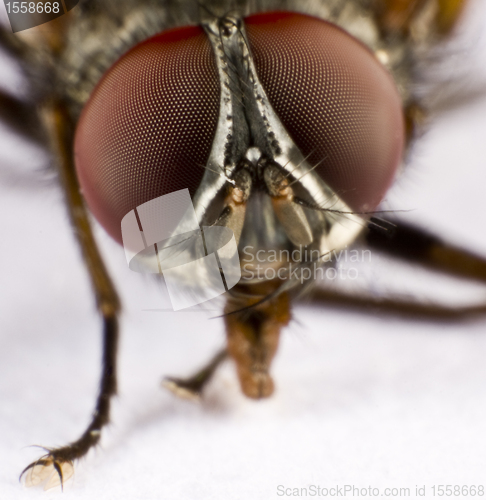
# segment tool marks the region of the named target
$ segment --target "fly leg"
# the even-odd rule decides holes
[[[366,240],[368,245],[395,258],[415,263],[427,268],[451,275],[475,281],[486,283],[486,259],[460,248],[449,244],[424,230],[411,225],[398,222],[388,222],[371,219]]]
[[[62,103],[54,103],[47,109],[48,129],[58,161],[59,174],[72,224],[95,292],[97,308],[102,318],[103,326],[103,339],[102,372],[99,391],[91,421],[79,439],[65,446],[57,448],[48,448],[45,455],[25,468],[21,475],[25,477],[26,485],[35,485],[47,480],[46,489],[59,485],[73,473],[73,461],[80,458],[99,442],[102,428],[109,422],[110,404],[112,396],[116,394],[116,361],[118,337],[118,315],[120,308],[119,299],[99,254],[92,232],[87,212],[82,199],[74,169],[72,148],[74,127]]]
[[[43,136],[39,121],[36,115],[32,110],[33,104],[25,102],[4,92],[0,92],[0,121],[5,125],[13,132],[21,136],[31,142],[45,145],[45,139]]]
[[[348,311],[352,308],[358,312],[373,315],[382,314],[425,321],[443,322],[460,321],[467,321],[486,314],[486,305],[453,307],[419,302],[396,298],[383,298],[360,294],[360,295],[315,287],[311,292],[302,302],[336,308],[342,308]]]
[[[166,377],[162,383],[163,386],[171,391],[176,395],[182,398],[196,400],[200,399],[203,390],[214,374],[216,370],[227,357],[227,349],[222,349],[210,360],[208,364],[191,376],[187,378]]]
[[[29,30],[29,35],[23,37],[13,33],[5,26],[0,25],[0,49],[13,59],[18,71],[24,79],[30,94],[29,98],[19,98],[0,90],[0,121],[17,134],[28,140],[46,148],[47,139],[37,112],[47,92],[52,91],[48,85],[46,76],[52,68],[41,64],[42,54],[51,51],[54,61],[64,44],[63,37],[67,22],[64,18],[70,16],[63,16],[50,22],[49,27],[41,26]]]
[[[0,90],[0,121],[13,132],[32,142],[41,144],[45,146],[45,141],[36,111],[36,103],[24,100]],[[28,47],[11,33],[9,33],[5,27],[0,26],[0,48],[12,57],[25,62],[30,53]],[[19,64],[19,69],[23,69],[21,64]]]
[[[0,25],[0,45],[1,49],[11,56],[20,60],[25,59],[26,55],[29,50],[25,43],[22,42],[18,37],[14,36],[12,32],[6,26]]]
[[[401,223],[393,223],[372,219],[369,226],[369,231],[366,237],[366,242],[369,246],[394,258],[418,264],[428,269],[470,280],[486,283],[486,259],[467,251],[449,244],[423,230],[413,226]],[[359,295],[316,287],[311,293],[310,298],[311,303],[327,304],[334,307],[352,308],[370,314],[383,313],[393,315],[433,321],[463,321],[486,315],[486,304],[454,307],[405,300],[398,298],[383,298],[366,295]]]

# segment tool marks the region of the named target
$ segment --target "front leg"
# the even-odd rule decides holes
[[[99,442],[102,428],[109,422],[111,396],[116,394],[117,387],[116,376],[116,367],[118,336],[118,317],[120,306],[116,291],[109,277],[95,243],[87,212],[80,191],[74,168],[72,147],[74,127],[62,103],[56,103],[47,110],[48,127],[54,148],[57,155],[60,179],[65,193],[67,206],[73,227],[82,251],[85,264],[89,273],[96,298],[97,307],[102,317],[103,325],[103,343],[102,372],[99,392],[91,421],[79,439],[63,447],[46,449],[48,453],[26,467],[21,475],[29,486],[47,481],[45,489],[60,485],[73,473],[73,462],[83,456]]]
[[[111,318],[104,318],[102,374],[99,392],[91,421],[87,428],[79,439],[63,447],[47,449],[48,453],[26,467],[21,474],[21,478],[25,475],[26,486],[34,486],[49,478],[44,489],[51,488],[60,485],[73,474],[73,462],[84,455],[100,441],[101,430],[109,421],[110,405],[111,397],[116,394],[116,365],[118,334],[118,326],[116,317]]]
[[[162,381],[162,385],[179,397],[186,399],[199,400],[203,390],[214,374],[216,370],[227,357],[227,349],[222,349],[210,360],[208,364],[191,376],[187,378],[167,377]]]

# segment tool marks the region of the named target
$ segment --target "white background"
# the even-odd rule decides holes
[[[256,403],[241,396],[232,364],[227,363],[210,384],[201,405],[176,399],[158,385],[163,375],[185,376],[205,362],[224,341],[223,321],[209,318],[218,312],[146,312],[141,309],[170,307],[155,283],[128,270],[121,249],[97,229],[102,248],[121,293],[124,306],[119,359],[119,396],[114,400],[112,423],[104,432],[101,446],[78,464],[74,479],[67,483],[63,498],[102,499],[277,499],[277,485],[300,488],[308,486],[409,487],[413,498],[416,486],[426,486],[427,498],[432,498],[432,485],[486,485],[486,319],[465,324],[437,324],[397,320],[377,313],[367,316],[344,311],[296,306],[292,323],[283,334],[273,373],[278,387],[273,398]],[[61,492],[22,488],[18,481],[19,472],[42,451],[29,445],[59,446],[77,438],[87,424],[94,404],[100,367],[100,323],[58,189],[39,152],[0,129],[0,499],[57,498]],[[389,194],[383,207],[407,211],[403,217],[486,256],[486,96],[467,100],[443,98],[451,106],[438,115],[423,139],[416,145],[411,163]],[[356,287],[380,294],[392,291],[417,300],[460,302],[486,300],[486,289],[387,262],[372,254],[372,265],[362,265]],[[486,6],[479,0],[466,18],[462,30],[469,35],[450,45],[445,60],[460,95],[466,96],[486,84],[483,66],[486,59]],[[16,78],[9,74],[9,85],[16,86]]]

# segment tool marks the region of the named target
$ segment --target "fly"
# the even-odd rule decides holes
[[[390,255],[474,280],[483,279],[485,261],[449,245],[423,231],[386,218],[381,212],[370,218],[395,173],[407,134],[410,138],[422,111],[407,89],[411,73],[405,56],[414,36],[422,43],[436,21],[436,33],[447,32],[460,11],[454,2],[383,2],[381,9],[351,1],[341,10],[336,2],[313,3],[312,15],[321,9],[324,18],[341,22],[354,36],[321,19],[293,13],[271,12],[249,16],[232,12],[211,16],[216,5],[205,6],[201,30],[182,37],[199,39],[215,63],[220,101],[213,125],[200,127],[214,132],[206,147],[206,161],[193,160],[194,171],[181,173],[183,185],[198,167],[202,173],[191,192],[198,224],[231,228],[240,247],[255,259],[259,251],[279,253],[280,262],[264,259],[264,275],[271,268],[279,279],[262,279],[251,265],[244,270],[241,282],[229,293],[224,318],[227,334],[227,348],[216,355],[204,369],[188,379],[170,377],[165,384],[178,394],[198,396],[228,353],[235,362],[242,390],[248,396],[258,398],[271,396],[274,386],[269,369],[279,341],[280,330],[291,321],[290,302],[303,286],[299,279],[282,279],[279,273],[295,264],[303,268],[319,262],[319,268],[333,268],[324,257],[338,254],[359,239]],[[112,185],[93,175],[101,172],[96,158],[89,157],[94,150],[104,153],[103,166],[111,161],[113,143],[121,144],[120,157],[146,158],[146,151],[126,152],[122,148],[138,138],[135,120],[128,143],[125,134],[104,142],[111,132],[112,90],[125,88],[114,78],[121,65],[138,62],[137,54],[177,38],[182,32],[156,35],[152,27],[135,32],[126,56],[127,42],[120,43],[120,60],[113,66],[100,59],[99,66],[107,71],[96,87],[88,88],[97,77],[77,80],[72,70],[76,44],[72,42],[65,49],[51,47],[52,54],[60,59],[59,81],[70,82],[65,91],[54,91],[45,102],[46,127],[55,151],[74,226],[81,239],[84,258],[91,271],[98,309],[104,319],[104,367],[99,398],[88,428],[75,443],[50,450],[23,471],[28,482],[35,483],[47,479],[49,488],[71,475],[74,462],[97,444],[109,417],[110,399],[116,392],[116,361],[118,298],[94,245],[73,168],[74,157],[83,194],[91,210],[114,239],[120,232],[120,217],[149,200],[143,191],[129,191],[130,202],[117,193],[113,209],[108,201]],[[353,122],[359,131],[373,129],[387,153],[369,152],[370,139],[342,143],[349,129],[327,144],[325,154],[309,139],[314,131],[307,126],[305,133],[298,129],[308,116],[287,118],[288,109],[279,100],[280,88],[275,89],[271,71],[265,71],[266,46],[258,45],[258,29],[281,24],[296,30],[301,41],[306,30],[328,34],[338,47],[349,45],[349,53],[360,52],[359,63],[369,57],[370,74],[379,79],[381,98],[386,104],[378,122]],[[340,117],[332,132],[358,115],[359,104],[349,116],[340,107],[352,106],[352,83],[367,86],[368,71],[352,79],[357,64],[347,52],[341,59],[351,58],[348,67],[333,66],[329,79],[336,84],[330,89],[331,115]],[[323,300],[362,307],[381,307],[403,313],[411,306],[417,315],[436,316],[456,314],[445,308],[394,300],[386,301],[319,290],[313,296],[316,303]],[[364,177],[377,179],[364,187],[339,176],[339,155],[356,146]],[[309,261],[291,257],[301,247],[318,256]],[[361,120],[369,118],[380,99],[372,99]],[[484,311],[484,307],[457,309],[458,315]],[[86,4],[79,6],[92,23],[96,17]],[[397,91],[388,86],[390,81],[389,70],[400,84]],[[298,77],[304,79],[313,66],[302,67]],[[332,103],[334,88],[345,88]],[[369,156],[367,161],[375,170],[364,167],[365,150]],[[73,117],[80,117],[75,138]],[[403,104],[405,119],[395,112]],[[166,195],[166,186],[151,196]],[[126,17],[137,26],[137,16]],[[374,130],[386,122],[383,133]],[[87,103],[80,116],[80,102]],[[387,70],[378,65],[378,60],[385,62]],[[313,123],[322,128],[318,116]],[[203,117],[194,123],[204,124]],[[175,165],[180,159],[171,157]],[[112,128],[119,130],[119,121]],[[13,44],[12,52],[20,50]]]

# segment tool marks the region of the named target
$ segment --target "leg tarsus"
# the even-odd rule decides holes
[[[25,468],[21,474],[19,480],[25,477],[25,483],[27,487],[35,486],[44,483],[44,491],[59,486],[63,491],[64,482],[70,478],[74,472],[73,461],[59,458],[56,455],[56,450],[47,450],[50,452]]]
[[[102,427],[109,422],[110,399],[116,392],[116,360],[118,329],[116,317],[104,318],[103,369],[100,386],[100,390],[91,422],[79,439],[65,446],[59,448],[47,449],[48,453],[26,467],[20,475],[20,480],[25,475],[25,486],[35,486],[46,481],[45,489],[49,489],[60,485],[63,489],[63,482],[73,475],[74,461],[83,456],[100,441]]]
[[[220,364],[226,359],[227,355],[226,349],[221,349],[211,360],[208,364],[192,376],[185,378],[167,377],[162,381],[162,385],[178,396],[185,399],[198,400],[200,399],[203,389],[209,381]]]

